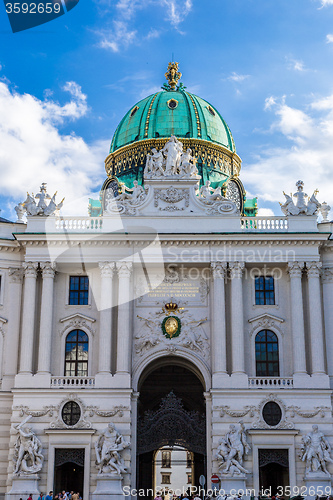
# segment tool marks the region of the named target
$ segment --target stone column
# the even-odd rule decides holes
[[[23,272],[23,268],[9,268],[8,307],[8,329],[5,337],[4,356],[4,375],[2,387],[5,390],[12,388],[12,384],[9,379],[10,377],[13,382],[13,377],[17,374],[18,368],[19,337],[20,329],[21,307]],[[7,384],[6,378],[8,377],[9,386],[5,385]]]
[[[333,378],[333,306],[333,262],[330,267],[324,267],[322,271],[323,299],[324,311],[325,329],[326,349],[327,365],[328,371],[328,375]]]
[[[100,309],[99,347],[99,356],[98,373],[103,374],[110,374],[111,372],[112,325],[112,308],[113,304],[112,299],[112,290],[114,266],[114,262],[101,262],[99,264],[101,275],[101,286]]]
[[[310,331],[311,353],[312,375],[317,374],[325,374],[324,336],[321,298],[320,281],[320,270],[322,265],[321,262],[310,262],[306,264],[306,268],[308,280],[309,308]]]
[[[240,374],[245,373],[244,330],[243,305],[242,273],[245,266],[244,262],[233,262],[229,264],[231,272],[231,320],[232,342],[232,374],[236,373]]]
[[[118,320],[117,343],[117,374],[129,374],[129,365],[131,353],[130,351],[131,347],[130,342],[130,303],[131,299],[130,286],[130,278],[132,270],[132,262],[119,262],[116,264],[119,280],[118,303]]]
[[[302,277],[302,270],[303,266],[298,262],[288,262],[288,270],[290,277],[291,314],[292,337],[293,349],[293,354],[294,374],[306,374],[306,357],[305,344],[304,321],[302,287],[301,279]]]
[[[39,346],[38,361],[38,374],[51,374],[51,368],[52,338],[53,301],[54,289],[55,265],[50,264],[52,262],[42,262],[40,265],[42,273],[43,282],[42,287],[41,308],[40,319]]]
[[[225,309],[225,287],[224,280],[227,267],[227,263],[223,262],[212,262],[211,265],[214,283],[213,287],[212,330],[212,342],[211,347],[212,357],[213,375],[217,373],[226,374],[226,332]]]
[[[22,329],[20,359],[20,374],[32,374],[32,367],[34,343],[35,316],[36,298],[36,284],[38,263],[32,262],[27,262],[23,264],[25,280],[24,285],[24,299],[22,319]]]

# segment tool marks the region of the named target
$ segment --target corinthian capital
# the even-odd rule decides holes
[[[308,278],[312,278],[315,277],[319,278],[322,265],[322,263],[320,262],[313,261],[311,262],[307,262],[306,265],[306,269],[308,277]]]
[[[24,273],[25,277],[31,277],[35,278],[37,277],[37,273],[38,263],[36,262],[24,262],[23,265]]]
[[[9,282],[12,283],[18,283],[18,284],[22,283],[23,275],[23,269],[21,268],[9,268]]]
[[[292,262],[288,262],[288,272],[290,276],[290,277],[295,278],[293,277],[300,278],[301,278],[302,274],[303,266],[304,268],[303,263],[301,264],[300,262],[294,261]]]
[[[231,277],[232,279],[237,278],[241,278],[242,276],[243,270],[245,266],[245,263],[236,261],[237,262],[233,262],[229,263],[230,273],[231,271]]]
[[[211,264],[212,274],[214,279],[219,279],[217,278],[224,279],[227,268],[227,263],[225,262],[212,262]]]
[[[41,262],[40,265],[40,267],[42,271],[42,275],[43,279],[46,278],[54,278],[55,276],[55,270],[56,266],[55,263],[47,262]]]
[[[113,276],[115,265],[115,263],[113,262],[100,262],[99,265],[101,276],[107,278],[112,278]]]
[[[322,270],[322,282],[325,283],[333,282],[333,267],[324,267]]]
[[[119,278],[123,278],[127,277],[129,278],[131,274],[132,270],[132,262],[121,261],[116,263],[116,267],[118,274]]]

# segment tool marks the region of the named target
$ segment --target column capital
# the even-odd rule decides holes
[[[24,273],[25,277],[31,277],[35,278],[37,277],[37,273],[38,263],[36,262],[24,262],[23,265]]]
[[[322,277],[322,282],[324,283],[328,283],[333,282],[333,267],[324,267],[323,266],[321,275]]]
[[[312,261],[310,262],[306,262],[306,271],[309,279],[315,277],[319,278],[322,265],[322,263],[317,261]]]
[[[129,278],[131,274],[133,267],[132,262],[121,261],[116,263],[116,267],[119,278]]]
[[[223,279],[224,279],[227,268],[227,262],[222,262],[218,261],[216,262],[211,262],[211,267],[212,273],[214,280],[218,278]]]
[[[245,263],[243,262],[236,261],[234,262],[230,262],[229,265],[230,270],[232,279],[237,278],[241,278],[242,276],[243,270],[245,266]]]
[[[301,278],[302,276],[302,272],[304,265],[297,261],[291,261],[293,262],[288,262],[288,272],[291,278]]]
[[[23,269],[21,268],[9,268],[9,282],[12,283],[22,284],[23,274]]]
[[[113,262],[99,262],[99,265],[101,276],[107,278],[112,278],[114,273],[115,265],[115,263]]]
[[[46,278],[52,278],[52,280],[55,276],[56,268],[56,264],[48,261],[46,262],[42,262],[40,263],[40,267],[42,271],[42,275],[43,279]]]

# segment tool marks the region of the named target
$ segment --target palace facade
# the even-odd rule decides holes
[[[274,494],[278,488],[300,487],[309,497],[332,485],[333,296],[333,225],[328,218],[329,206],[305,194],[300,180],[294,194],[286,197],[281,216],[258,217],[255,199],[247,199],[241,179],[241,162],[228,126],[213,105],[190,93],[179,82],[178,65],[169,64],[165,89],[137,103],[124,117],[115,132],[106,164],[107,177],[98,200],[89,200],[89,216],[62,216],[54,197],[48,196],[45,184],[37,197],[30,196],[16,208],[18,221],[0,220],[0,444],[0,496],[9,500],[52,490],[79,490],[84,500],[122,497],[121,488],[146,489],[173,484],[168,452],[184,456],[184,486],[198,486],[201,475],[210,489],[212,475],[218,475],[217,485],[229,492],[234,488],[270,488]]]

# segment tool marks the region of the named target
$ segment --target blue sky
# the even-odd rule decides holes
[[[46,181],[51,195],[56,190],[69,201],[77,197],[88,199],[91,192],[99,189],[105,177],[104,162],[114,130],[124,114],[140,99],[161,88],[168,62],[173,59],[179,62],[183,82],[189,90],[212,103],[221,113],[230,127],[243,163],[241,177],[249,196],[258,196],[261,214],[280,213],[278,201],[283,201],[282,190],[295,192],[295,182],[299,179],[305,180],[305,191],[310,195],[315,188],[319,189],[318,199],[333,204],[333,0],[80,0],[79,5],[67,14],[45,25],[12,35],[3,3],[0,7],[0,204],[2,217],[14,218],[14,205],[25,199],[26,191],[37,191],[41,182]]]

